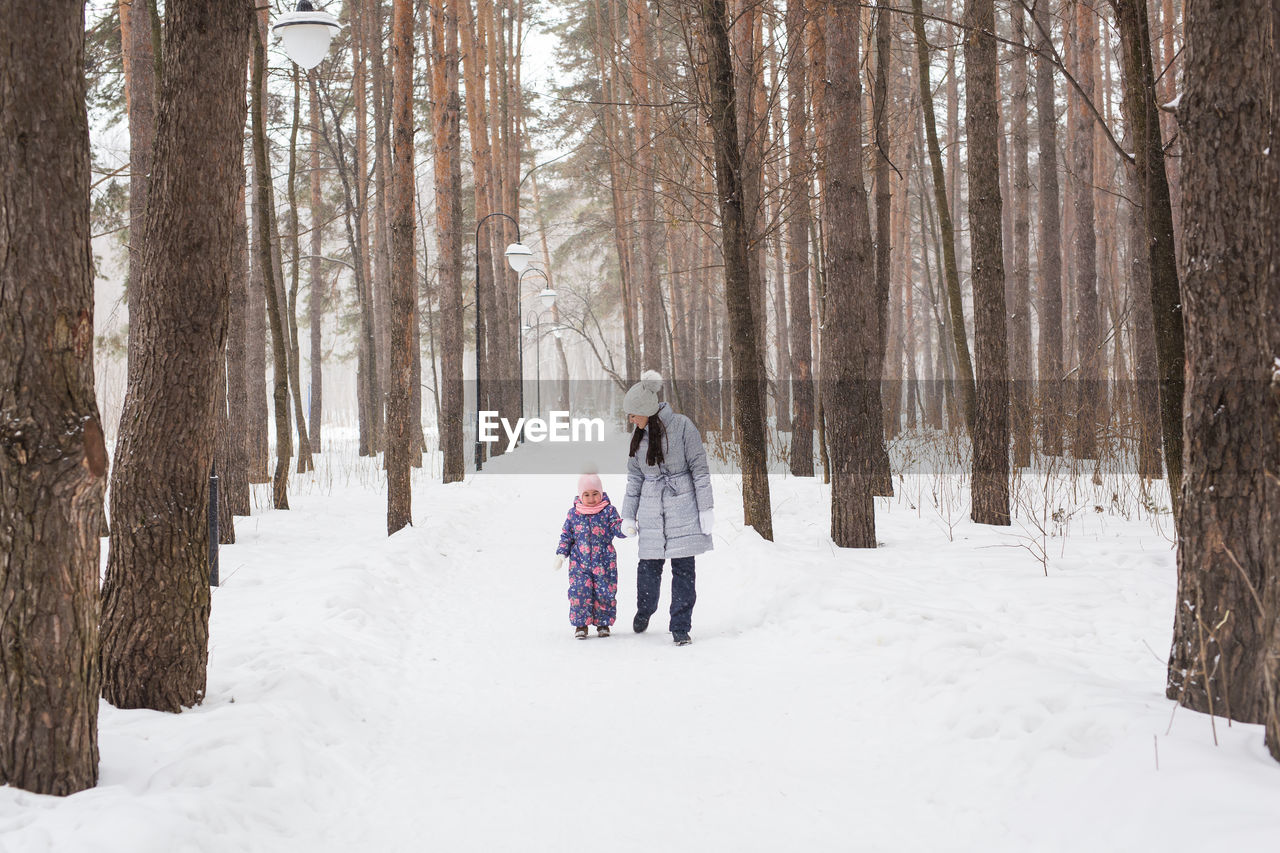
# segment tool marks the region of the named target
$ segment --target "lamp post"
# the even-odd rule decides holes
[[[547,288],[539,295],[543,297],[544,311],[531,311],[525,320],[523,331],[534,330],[535,358],[536,410],[535,417],[540,418],[541,412],[540,391],[541,393],[540,366],[541,318],[546,309],[549,309],[554,302],[555,296],[554,291]],[[529,318],[534,318],[531,325]],[[546,294],[550,294],[549,299]]]
[[[544,271],[538,268],[530,266],[520,274],[517,290],[517,316],[521,316],[523,311],[522,304],[522,285],[525,275],[533,273],[541,276],[546,283],[546,287],[538,294],[543,300],[544,306],[549,308],[554,302],[555,292],[551,287],[551,281],[549,275]],[[523,345],[520,347],[520,387],[521,393],[520,397],[521,415],[524,411],[523,383],[524,374],[523,369]],[[549,299],[546,294],[550,294]]]
[[[486,221],[494,217],[503,217],[510,221],[516,229],[517,242],[507,246],[504,253],[510,267],[519,274],[525,270],[532,256],[532,251],[520,242],[521,236],[518,222],[511,216],[502,212],[493,212],[478,220],[475,232],[475,300],[476,322],[476,411],[475,462],[477,472],[483,468],[483,446],[480,433],[480,414],[482,403],[482,390],[481,363],[483,324],[480,294],[480,277],[479,236],[481,228]]]
[[[310,0],[299,0],[294,11],[281,14],[272,28],[275,35],[279,38],[286,53],[293,62],[306,70],[314,69],[327,55],[332,37],[342,26],[334,16],[325,12],[316,10]]]

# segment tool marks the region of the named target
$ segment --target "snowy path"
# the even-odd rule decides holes
[[[613,638],[575,641],[567,621],[564,574],[548,567],[575,478],[486,474],[458,486],[423,482],[415,493],[415,528],[386,540],[383,497],[368,484],[329,482],[285,513],[264,512],[238,523],[239,544],[223,549],[224,585],[214,597],[209,695],[204,705],[177,716],[102,708],[102,785],[63,802],[0,788],[0,851],[603,850],[1019,850],[1201,849],[1208,838],[1223,849],[1246,849],[1279,831],[1280,774],[1263,750],[1259,727],[1217,726],[1222,748],[1213,748],[1207,719],[1181,711],[1166,738],[1171,707],[1161,694],[1173,588],[1173,551],[1149,525],[1106,516],[1083,521],[1045,575],[1013,533],[954,524],[927,506],[928,486],[900,486],[900,498],[878,502],[879,549],[873,553],[835,550],[826,537],[826,501],[820,483],[777,477],[773,485],[777,546],[744,529],[734,482],[718,478],[716,551],[699,559],[693,646],[675,649],[665,631],[666,598],[646,635],[633,633],[635,544],[620,542],[619,625]],[[606,490],[621,501],[622,477],[605,475]]]

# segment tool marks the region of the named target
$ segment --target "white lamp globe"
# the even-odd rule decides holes
[[[531,261],[533,252],[525,245],[517,242],[509,245],[504,252],[510,266],[515,272],[519,273],[524,271]]]
[[[309,70],[319,64],[328,55],[331,39],[341,26],[336,18],[325,12],[315,10],[310,0],[300,0],[295,11],[282,14],[273,27],[273,31],[280,40],[286,53],[292,61],[304,69]]]
[[[548,309],[553,306],[557,295],[555,290],[548,287],[539,292],[538,296],[541,298],[543,307]]]

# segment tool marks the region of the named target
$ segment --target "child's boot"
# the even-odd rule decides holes
[[[575,627],[575,637],[580,640],[585,640],[588,636],[588,627],[585,625]]]
[[[609,637],[611,633],[610,627],[605,625],[597,626],[597,633],[598,637],[605,638]]]

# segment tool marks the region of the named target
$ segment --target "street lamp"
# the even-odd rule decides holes
[[[526,318],[522,331],[534,331],[535,357],[536,412],[535,417],[540,418],[541,414],[540,394],[541,390],[540,372],[541,316],[546,312],[534,310]],[[544,294],[549,292],[551,296],[549,301],[544,299],[544,308],[549,309],[554,302],[554,291],[543,290]],[[554,332],[559,338],[559,329],[555,328]],[[523,345],[520,351],[523,355]],[[533,318],[532,323],[529,318]]]
[[[481,353],[483,344],[482,337],[483,325],[480,292],[480,272],[479,237],[481,228],[486,221],[493,217],[503,217],[510,221],[516,229],[517,242],[509,245],[504,253],[511,268],[519,274],[527,267],[532,256],[532,251],[520,242],[520,231],[518,222],[511,216],[502,212],[493,212],[480,219],[477,223],[475,233],[475,288],[476,332],[476,411],[475,462],[477,473],[483,468],[483,447],[480,430],[480,414],[482,403]]]
[[[310,0],[299,0],[295,11],[281,14],[272,28],[276,36],[281,40],[283,48],[291,60],[304,69],[309,70],[319,64],[327,55],[333,35],[342,27],[335,17],[325,12],[316,10]]]

